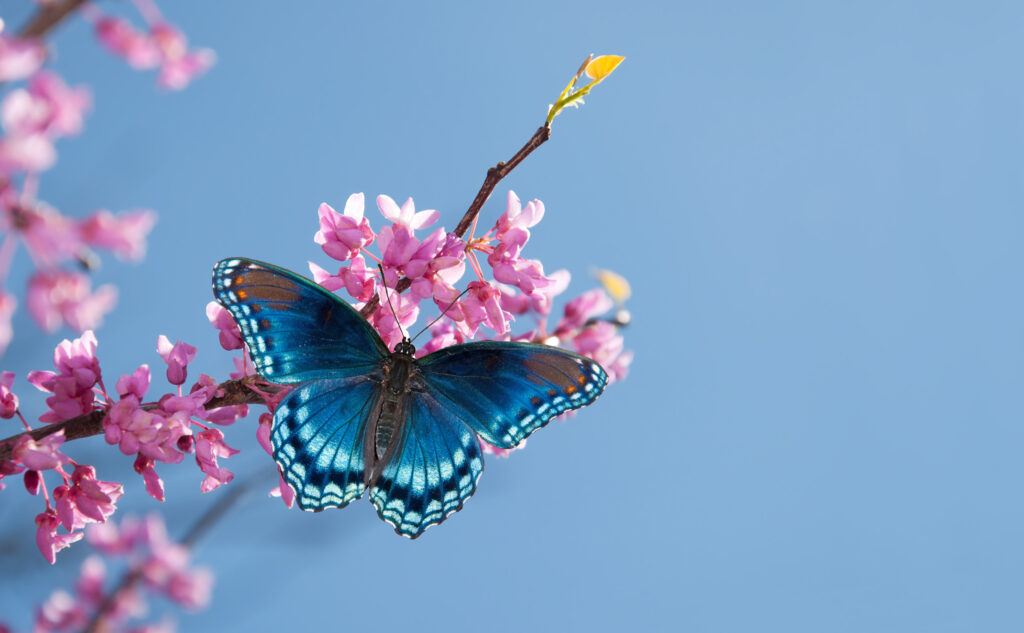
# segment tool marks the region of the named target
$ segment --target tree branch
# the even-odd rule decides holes
[[[502,161],[493,167],[489,168],[483,184],[466,212],[453,231],[455,235],[462,238],[472,225],[487,200],[499,182],[531,153],[550,138],[551,130],[550,125],[546,124],[538,129],[522,148],[511,158],[507,161]],[[368,318],[377,308],[380,301],[375,294],[359,312],[364,318]],[[396,285],[395,291],[399,293],[403,292],[411,286],[411,280],[403,277]]]
[[[107,414],[106,410],[96,410],[89,413],[11,436],[0,441],[0,463],[10,459],[14,445],[21,436],[28,435],[37,441],[63,429],[67,440],[78,439],[103,433],[102,423]],[[204,407],[208,410],[233,405],[262,403],[262,398],[248,387],[252,380],[243,379],[226,381],[217,386],[218,391],[224,390],[224,395],[212,398]],[[261,390],[272,393],[279,391],[282,387],[271,383],[261,384]],[[149,405],[141,408],[149,410],[156,408],[156,405]]]
[[[40,4],[39,8],[29,21],[22,28],[18,33],[18,37],[40,39],[72,13],[84,5],[86,0],[54,0],[54,1]]]

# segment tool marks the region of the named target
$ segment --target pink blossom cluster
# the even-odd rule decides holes
[[[99,630],[114,632],[151,633],[170,632],[174,630],[173,622],[167,619],[147,625],[133,620],[146,615],[148,595],[162,595],[185,609],[196,610],[204,608],[209,604],[213,580],[212,572],[204,568],[195,568],[190,565],[190,552],[186,547],[169,539],[163,522],[156,514],[142,519],[127,517],[119,525],[109,522],[90,526],[86,532],[86,540],[100,554],[92,554],[84,560],[72,593],[65,590],[54,591],[36,610],[32,630],[38,633],[60,633],[84,631],[95,618]],[[108,563],[123,567],[123,577],[129,579],[120,586],[108,580]],[[11,628],[0,622],[0,631],[11,632]]]
[[[565,269],[546,274],[540,262],[523,256],[531,231],[544,218],[545,206],[537,199],[523,205],[514,192],[509,192],[506,210],[483,237],[464,239],[439,227],[423,237],[416,234],[438,221],[439,213],[434,210],[417,211],[411,198],[401,206],[384,194],[376,199],[378,209],[388,223],[375,233],[366,215],[364,194],[350,195],[341,213],[325,203],[318,208],[319,228],[313,239],[329,257],[342,263],[333,273],[312,262],[308,263],[315,281],[329,291],[344,290],[361,308],[375,296],[379,303],[368,319],[390,348],[397,344],[419,318],[423,301],[430,301],[446,316],[431,327],[431,339],[417,351],[420,356],[451,345],[485,337],[481,326],[491,331],[489,338],[564,345],[603,364],[611,381],[625,379],[633,352],[625,350],[618,326],[600,317],[615,305],[604,289],[591,290],[567,302],[561,319],[550,332],[547,325],[554,298],[566,290],[571,276]],[[236,324],[215,301],[207,307],[207,317],[219,331],[221,345],[228,350],[243,348]],[[245,352],[235,361],[239,371],[231,377],[238,378],[255,374]],[[527,314],[535,321],[529,330],[512,334],[512,321]],[[260,443],[269,451],[270,416],[263,416],[259,432]],[[411,282],[408,291],[400,294],[396,288],[403,277]],[[283,484],[273,491],[290,503],[289,492]],[[502,456],[511,452],[484,444],[485,451]],[[476,253],[484,254],[492,272],[488,275]],[[468,267],[473,277],[464,285],[459,285]],[[376,267],[383,268],[383,285]],[[367,249],[376,242],[376,254]]]
[[[54,371],[30,371],[28,382],[47,394],[47,411],[38,419],[44,423],[54,423],[94,413],[103,415],[102,425],[106,442],[135,457],[134,468],[142,476],[148,494],[163,502],[164,486],[155,469],[155,463],[178,463],[191,453],[204,477],[199,489],[206,493],[233,479],[233,473],[218,461],[239,452],[226,444],[223,433],[211,425],[229,425],[247,414],[247,405],[210,407],[210,400],[224,394],[214,379],[202,373],[186,394],[182,386],[187,382],[188,367],[198,352],[193,346],[159,336],[157,351],[166,364],[166,379],[178,389],[148,401],[146,395],[152,379],[147,364],[116,380],[114,394],[107,391],[96,352],[97,340],[90,330],[77,339],[60,343],[54,351]],[[36,517],[38,545],[45,558],[53,564],[56,552],[81,538],[81,529],[88,523],[103,523],[115,510],[116,501],[122,496],[122,485],[98,480],[93,467],[76,463],[60,451],[65,438],[63,428],[35,440],[30,433],[19,435],[12,448],[11,459],[0,463],[0,478],[23,473],[25,488],[32,494],[43,494],[46,510]],[[0,374],[0,417],[20,416],[17,397],[11,390],[15,376],[7,372]],[[50,494],[40,473],[47,470],[56,472],[64,482]],[[64,468],[69,464],[75,468],[70,475]],[[22,418],[26,430],[32,429]]]
[[[184,88],[194,79],[203,74],[214,64],[216,57],[214,51],[205,48],[190,49],[186,38],[180,30],[165,20],[154,2],[150,0],[136,0],[135,4],[146,24],[146,30],[137,29],[128,19],[103,13],[96,5],[87,5],[84,16],[92,22],[97,39],[107,50],[126,61],[131,68],[139,70],[158,69],[157,82],[159,87],[169,90],[179,90]]]
[[[107,250],[119,258],[138,261],[145,255],[147,236],[157,218],[152,210],[131,210],[116,214],[102,208],[85,217],[71,218],[37,198],[40,176],[57,161],[56,141],[80,133],[93,99],[85,86],[68,86],[56,72],[44,68],[48,52],[41,41],[7,36],[0,21],[0,84],[6,89],[0,100],[0,234],[0,355],[14,337],[10,321],[19,302],[5,285],[18,243],[23,244],[37,270],[29,279],[25,303],[30,315],[43,331],[53,332],[65,325],[78,332],[97,328],[117,301],[117,289],[108,284],[94,289],[87,271],[95,267],[97,250]],[[189,49],[183,33],[165,20],[152,0],[136,0],[136,5],[148,26],[146,32],[136,30],[126,19],[105,14],[96,5],[84,4],[82,14],[93,23],[99,42],[138,68],[159,68],[158,84],[166,89],[180,90],[213,64],[213,51]]]

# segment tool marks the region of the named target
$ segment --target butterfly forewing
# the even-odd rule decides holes
[[[376,331],[349,305],[321,287],[291,272],[266,263],[240,258],[224,259],[214,268],[213,285],[215,297],[231,313],[239,327],[256,369],[265,380],[281,384],[296,384],[319,378],[337,378],[365,374],[379,367],[389,352]]]
[[[501,448],[511,448],[561,413],[590,404],[603,391],[608,377],[599,364],[590,359],[556,347],[514,342],[482,341],[444,348],[418,360],[425,386],[440,404],[467,424],[488,443]]]

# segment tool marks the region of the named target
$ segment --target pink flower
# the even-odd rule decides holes
[[[60,524],[60,520],[54,510],[50,509],[36,516],[35,522],[38,527],[36,540],[38,548],[47,561],[54,565],[56,558],[56,553],[82,538],[84,534],[80,532],[58,535],[57,530]]]
[[[545,209],[542,202],[536,199],[528,203],[526,207],[522,208],[520,201],[513,191],[509,191],[507,206],[507,211],[500,216],[493,230],[497,239],[504,248],[500,250],[503,256],[518,257],[520,251],[530,237],[529,228],[536,225],[543,217]]]
[[[87,523],[95,522],[102,523],[116,510],[115,502],[123,495],[122,485],[116,483],[97,480],[93,466],[77,465],[72,475],[70,487],[66,485],[59,486],[54,492],[58,515],[68,532],[80,529]]]
[[[34,632],[39,633],[49,633],[59,631],[70,631],[83,629],[88,623],[88,615],[81,605],[66,591],[58,589],[52,593],[46,601],[36,610],[34,625]]]
[[[19,405],[18,397],[11,391],[15,377],[15,373],[5,371],[0,374],[0,418],[9,419],[13,417],[18,409]]]
[[[370,322],[377,329],[385,343],[391,350],[405,335],[402,328],[408,328],[417,320],[419,313],[418,301],[405,295],[395,292],[393,288],[387,290],[387,294],[390,298],[390,305],[383,286],[379,286],[378,290],[379,306],[370,318]],[[392,313],[392,305],[396,313]]]
[[[226,458],[238,453],[239,451],[228,446],[223,440],[223,433],[217,429],[209,429],[201,432],[196,436],[196,461],[200,468],[207,476],[201,484],[201,492],[205,493],[231,481],[235,475],[229,470],[218,466],[218,457]]]
[[[625,378],[630,363],[633,357],[632,352],[623,352],[623,340],[617,329],[613,324],[603,321],[599,321],[581,330],[573,339],[573,344],[577,352],[598,362],[608,373],[611,380],[619,380]]]
[[[96,35],[101,44],[116,55],[125,59],[132,68],[139,69],[147,69],[156,67],[160,63],[161,53],[156,44],[149,35],[138,30],[121,18],[103,17],[95,22]]]
[[[118,394],[122,398],[127,395],[134,395],[140,402],[144,397],[150,384],[150,372],[147,364],[143,364],[136,369],[131,375],[122,375],[116,383],[116,390]]]
[[[140,454],[148,458],[167,463],[178,463],[185,457],[178,448],[178,441],[183,436],[192,434],[189,414],[182,412],[162,415],[139,408],[138,398],[133,395],[127,395],[112,406],[103,422],[105,437],[108,444],[118,444],[120,450],[127,455]]]
[[[17,300],[13,295],[0,289],[0,356],[6,351],[6,349],[13,337],[12,317],[17,305]]]
[[[565,305],[563,318],[559,323],[555,332],[560,336],[583,327],[588,320],[604,313],[611,309],[614,305],[612,300],[604,290],[598,288],[586,292],[570,301]]]
[[[22,136],[14,136],[10,135],[0,138],[0,171],[22,171],[34,173],[45,171],[55,164],[57,156],[55,148],[51,140],[42,133]]]
[[[37,441],[32,438],[28,433],[19,437],[12,451],[12,459],[32,470],[46,470],[53,469],[69,462],[69,458],[60,451],[60,447],[64,442],[65,438],[63,428],[46,436]]]
[[[294,504],[295,495],[294,491],[279,473],[279,485],[270,491],[269,496],[276,497],[280,497],[284,503],[288,508],[292,508]]]
[[[347,261],[357,255],[360,249],[372,243],[375,237],[368,221],[364,216],[364,195],[359,193],[350,195],[346,203],[343,214],[339,214],[328,204],[322,203],[318,210],[320,230],[314,235],[314,242],[320,245],[328,256],[339,261]]]
[[[469,292],[448,312],[448,316],[457,322],[462,332],[469,337],[474,336],[479,326],[483,324],[499,334],[504,334],[508,330],[512,315],[502,308],[500,300],[500,290],[494,285],[479,281],[471,281],[468,286]]]
[[[134,470],[143,476],[146,491],[153,498],[161,502],[165,500],[163,480],[156,473],[153,460],[140,454],[137,457],[134,464]]]
[[[0,461],[0,490],[4,490],[5,486],[2,481],[5,477],[22,473],[26,470],[25,466],[12,460],[8,460],[6,461]]]
[[[167,379],[171,384],[180,385],[184,383],[187,377],[187,366],[195,357],[198,349],[180,341],[172,345],[166,336],[159,335],[157,350],[162,359],[168,364]]]
[[[373,270],[366,268],[365,261],[361,255],[355,255],[348,266],[342,266],[336,275],[332,275],[319,266],[312,262],[308,262],[310,270],[313,275],[314,281],[326,289],[332,292],[344,287],[347,292],[359,302],[364,303],[370,300],[376,291],[376,277]]]
[[[393,199],[385,195],[380,195],[377,199],[378,208],[384,217],[393,222],[396,227],[400,226],[412,231],[432,224],[439,218],[439,212],[435,210],[427,210],[416,212],[412,198],[409,198],[400,209]]]
[[[206,72],[214,63],[216,59],[215,53],[209,49],[188,50],[187,41],[183,33],[165,21],[151,26],[150,34],[161,54],[162,60],[158,83],[160,87],[171,90],[179,90],[184,88],[195,78]]]
[[[87,556],[81,566],[80,575],[75,587],[76,593],[81,601],[93,607],[100,605],[105,597],[104,584],[106,573],[106,568],[101,557],[94,555]]]
[[[273,415],[269,413],[262,413],[259,418],[257,433],[257,440],[261,447],[266,451],[268,455],[274,455],[270,438],[273,421]]]
[[[0,107],[0,118],[6,131],[15,136],[22,137],[38,134],[43,134],[51,138],[78,134],[81,130],[85,111],[91,106],[91,96],[85,87],[69,88],[57,74],[46,71],[37,74],[30,81],[27,89],[18,89],[7,94]]]
[[[216,301],[210,301],[206,307],[206,314],[209,321],[215,328],[219,330],[219,341],[223,349],[228,350],[241,349],[243,345],[240,331],[236,323],[228,311]]]
[[[47,332],[56,331],[63,322],[76,331],[82,331],[98,327],[102,322],[103,316],[112,309],[117,299],[117,289],[110,285],[104,285],[92,293],[89,278],[84,274],[66,271],[43,272],[38,270],[29,281],[27,303],[29,312],[40,328]]]
[[[53,393],[46,401],[50,410],[39,418],[42,422],[57,422],[92,411],[95,400],[92,388],[100,379],[101,373],[98,361],[95,356],[97,342],[92,330],[85,332],[80,338],[73,341],[64,340],[54,350],[54,364],[60,373],[44,371],[31,371],[28,376],[28,381],[42,391]]]
[[[100,209],[79,224],[79,230],[83,241],[95,247],[109,249],[120,258],[136,261],[141,260],[146,250],[146,238],[156,221],[156,212],[149,210],[135,210],[120,213],[116,216],[106,209]]]
[[[0,35],[0,82],[7,82],[27,78],[38,70],[42,65],[46,56],[44,46],[39,42],[34,40],[13,38]]]

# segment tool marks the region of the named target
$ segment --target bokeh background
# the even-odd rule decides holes
[[[181,93],[159,94],[151,74],[134,72],[99,48],[84,20],[70,19],[54,37],[56,68],[71,83],[90,83],[96,104],[81,137],[61,141],[59,165],[43,176],[40,197],[68,213],[149,206],[161,212],[146,260],[137,267],[109,260],[96,278],[119,285],[121,302],[98,333],[102,366],[113,377],[146,362],[160,367],[154,344],[159,333],[200,346],[194,369],[224,378],[231,366],[204,314],[212,264],[225,256],[246,255],[305,272],[307,260],[328,263],[312,240],[320,201],[338,206],[359,190],[438,209],[450,229],[468,206],[489,166],[512,155],[544,119],[546,109],[588,52],[622,54],[628,59],[582,106],[555,119],[553,138],[501,184],[481,217],[487,227],[502,213],[507,189],[548,207],[525,254],[574,274],[569,297],[595,285],[587,272],[595,266],[619,271],[634,284],[627,344],[636,354],[631,375],[573,420],[546,428],[510,459],[490,459],[478,492],[466,509],[413,543],[395,535],[366,502],[314,516],[263,497],[274,467],[255,442],[255,415],[227,430],[227,441],[244,452],[227,462],[240,478],[266,477],[199,545],[194,556],[218,574],[211,609],[180,618],[185,631],[343,630],[830,631],[1020,631],[1024,560],[1022,381],[1024,374],[1022,276],[1024,120],[1024,6],[1014,2],[433,3],[201,2],[163,2],[166,17],[220,56],[215,69]],[[26,629],[32,605],[73,580],[88,548],[79,543],[47,566],[31,542],[40,501],[9,485],[0,504],[0,617]],[[99,466],[101,478],[126,481],[122,512],[162,511],[177,535],[227,491],[198,495],[201,475],[193,465],[163,466],[169,500],[161,506],[146,496],[129,460],[96,438],[75,442],[67,451]],[[49,369],[52,346],[69,333],[40,336],[22,311],[4,369]],[[12,1],[1,14],[14,27],[31,8]],[[43,401],[19,378],[25,409],[39,411]],[[20,293],[29,265],[21,259],[11,285]]]

